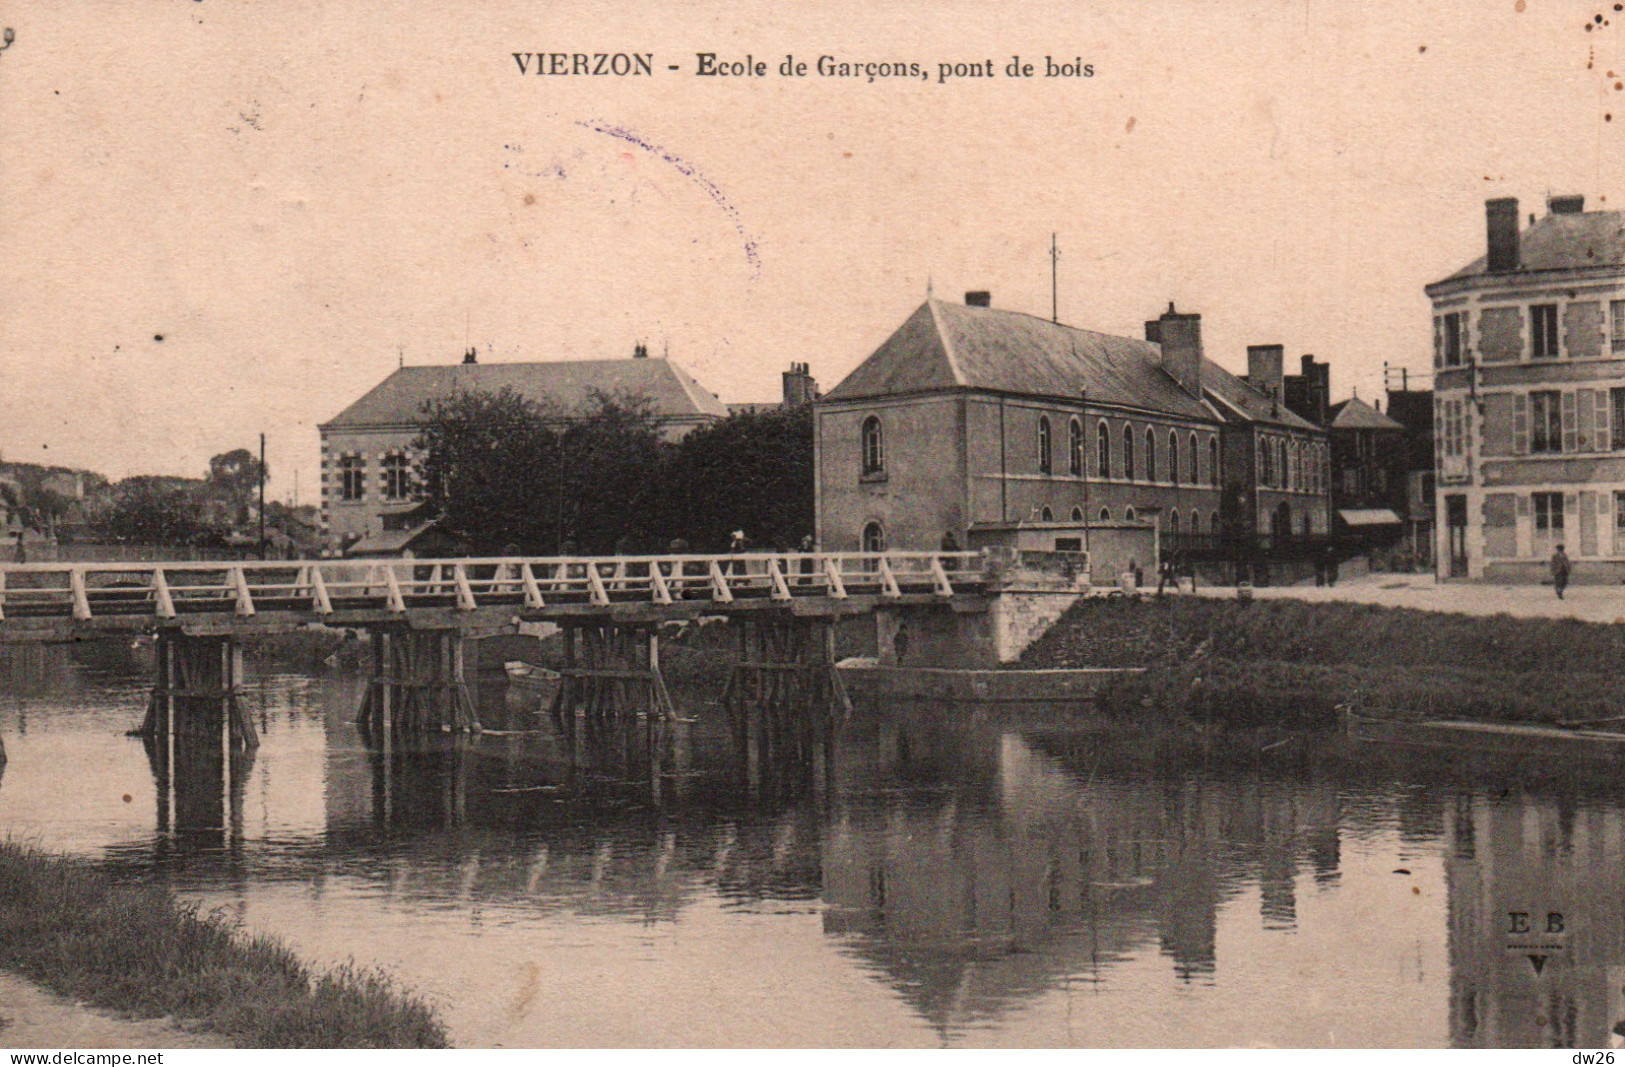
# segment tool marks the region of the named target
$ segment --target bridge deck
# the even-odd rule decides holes
[[[786,610],[799,615],[857,615],[886,603],[954,602],[972,609],[986,588],[979,554],[894,552],[659,556],[348,560],[211,563],[144,562],[0,565],[0,642],[61,640],[98,633],[173,627],[196,633],[276,632],[316,623],[357,626],[403,621],[420,628],[510,629],[515,620],[542,621],[606,616],[629,622],[656,622],[705,614]]]

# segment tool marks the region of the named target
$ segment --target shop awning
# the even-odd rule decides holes
[[[1341,509],[1337,512],[1341,520],[1350,527],[1366,527],[1403,524],[1400,518],[1392,509]]]

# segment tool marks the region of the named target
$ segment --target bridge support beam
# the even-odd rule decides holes
[[[676,718],[675,707],[660,669],[659,635],[655,624],[626,625],[602,620],[561,622],[565,656],[562,682],[550,709],[555,724],[574,747],[578,716],[584,722],[589,738],[609,734],[617,727],[638,719],[671,721]]]
[[[222,743],[231,751],[255,750],[259,742],[257,731],[242,702],[244,675],[242,647],[234,636],[197,636],[161,630],[156,641],[156,679],[143,724],[135,733],[143,737]]]
[[[852,706],[835,666],[835,620],[809,617],[782,616],[757,618],[739,617],[730,621],[737,635],[737,656],[722,699],[736,747],[746,761],[747,774],[753,779],[768,777],[770,771],[799,766],[812,770],[820,759],[828,762],[832,715],[849,715]]]
[[[478,733],[481,729],[477,704],[467,677],[468,639],[462,631],[451,629],[416,630],[399,624],[371,629],[371,676],[356,723],[365,733],[389,742],[396,733]]]

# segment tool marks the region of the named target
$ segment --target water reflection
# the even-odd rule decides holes
[[[488,687],[481,718],[511,727],[503,736],[439,736],[386,749],[354,730],[361,679],[285,673],[261,663],[250,686],[263,741],[255,759],[231,765],[212,749],[177,751],[166,760],[119,735],[138,721],[145,694],[137,648],[6,661],[0,727],[13,758],[0,787],[0,823],[224,907],[318,958],[380,960],[440,1000],[460,1043],[877,1044],[1604,1045],[1625,1015],[1625,818],[1611,781],[1587,787],[1504,768],[1381,761],[1308,737],[1271,752],[1172,752],[1149,737],[1128,739],[1080,714],[933,706],[865,708],[812,744],[763,749],[702,694],[679,695],[687,722],[634,722],[611,736],[559,730],[539,708]],[[613,992],[658,988],[658,1003]]]

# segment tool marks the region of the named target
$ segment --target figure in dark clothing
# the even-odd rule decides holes
[[[1550,568],[1556,592],[1558,599],[1562,600],[1569,582],[1571,566],[1563,545],[1558,544],[1550,561]]]
[[[814,561],[811,557],[816,551],[814,538],[810,533],[802,538],[797,547],[797,552],[803,556],[799,563],[799,567],[802,577],[799,581],[800,584],[810,584],[814,570]]]
[[[747,551],[747,541],[743,530],[735,530],[732,534],[728,549],[729,554],[740,555]],[[731,565],[731,572],[735,575],[742,575],[746,573],[744,560],[735,560]]]
[[[944,553],[956,553],[961,550],[952,530],[948,530],[944,534],[939,545],[939,550]],[[946,571],[952,572],[958,569],[960,560],[954,558],[943,560],[943,566]]]

